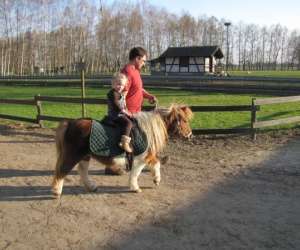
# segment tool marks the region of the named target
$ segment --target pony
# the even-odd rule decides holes
[[[131,170],[129,176],[129,189],[138,193],[142,191],[138,184],[138,178],[141,172],[147,164],[153,177],[153,183],[158,186],[161,180],[160,169],[161,164],[158,155],[163,150],[167,143],[169,136],[174,136],[186,138],[191,138],[192,132],[189,122],[193,116],[191,109],[185,105],[172,104],[169,108],[158,108],[152,111],[140,112],[134,115],[138,125],[145,134],[147,141],[147,148],[144,152],[134,157]],[[87,191],[94,192],[97,190],[97,185],[89,179],[88,173],[89,163],[91,157],[103,164],[108,168],[114,169],[121,168],[126,165],[126,158],[123,154],[115,157],[100,157],[92,153],[89,147],[89,138],[91,134],[92,119],[79,119],[61,121],[56,130],[56,140],[57,157],[52,186],[52,192],[55,197],[59,197],[62,194],[64,179],[77,163],[81,182]]]

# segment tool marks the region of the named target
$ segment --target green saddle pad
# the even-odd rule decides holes
[[[106,157],[109,156],[111,157],[123,154],[125,151],[118,145],[120,141],[121,137],[121,131],[119,126],[112,126],[101,123],[97,121],[93,120],[92,124],[90,140],[90,149],[92,153],[98,156],[102,156]],[[148,145],[146,136],[136,125],[131,131],[133,154],[138,155],[146,151]]]

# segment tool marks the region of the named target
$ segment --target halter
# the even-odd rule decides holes
[[[156,100],[156,102],[154,104],[154,110],[157,110],[158,108],[158,100]]]

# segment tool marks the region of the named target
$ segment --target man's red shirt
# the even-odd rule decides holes
[[[128,83],[126,87],[127,92],[126,99],[126,105],[129,112],[134,113],[140,112],[142,107],[144,92],[143,87],[143,83],[141,77],[140,72],[135,66],[131,64],[127,64],[122,70],[121,72],[126,75],[128,79]]]

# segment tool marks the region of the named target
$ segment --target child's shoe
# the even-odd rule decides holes
[[[120,141],[119,146],[127,152],[130,153],[132,153],[133,150],[132,149],[130,146],[130,144],[131,138],[125,135],[122,135],[121,139],[121,143]]]

